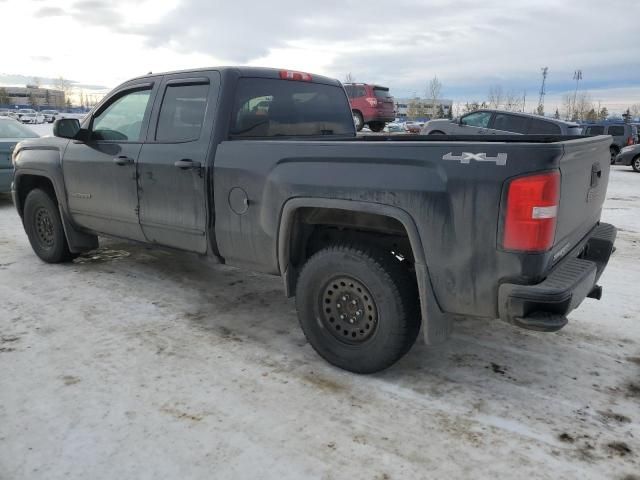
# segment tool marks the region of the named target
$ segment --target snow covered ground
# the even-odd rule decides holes
[[[569,325],[556,335],[528,332],[498,322],[460,321],[450,342],[434,349],[417,344],[399,364],[380,374],[359,377],[331,367],[314,353],[299,330],[293,303],[283,297],[281,279],[237,270],[186,254],[172,253],[106,240],[101,250],[69,265],[44,265],[32,252],[8,197],[0,199],[0,479],[137,479],[262,478],[285,479],[320,478],[380,479],[457,478],[640,479],[640,176],[627,167],[614,167],[603,218],[620,228],[616,251],[600,283],[605,287],[603,301],[587,300],[571,315]]]

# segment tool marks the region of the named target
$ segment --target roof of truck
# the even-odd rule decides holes
[[[324,76],[311,73],[288,69],[271,68],[263,67],[241,66],[213,66],[208,67],[162,72],[150,72],[147,74],[132,78],[126,81],[155,77],[158,76],[174,74],[191,73],[214,71],[221,71],[219,72],[234,70],[242,77],[248,77],[269,78],[280,79],[280,72],[286,72],[301,73],[310,75],[312,82],[329,84],[338,86],[341,85],[339,80]]]

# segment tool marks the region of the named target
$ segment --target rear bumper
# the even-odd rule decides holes
[[[616,237],[616,228],[612,225],[602,223],[595,228],[579,246],[575,256],[570,255],[556,265],[544,281],[534,285],[523,285],[507,283],[501,285],[499,289],[499,315],[502,320],[524,328],[541,331],[557,331],[567,323],[566,316],[588,296],[600,299],[601,289],[596,284],[608,262]]]

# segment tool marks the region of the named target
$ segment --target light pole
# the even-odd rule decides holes
[[[574,72],[574,74],[573,78],[576,82],[576,86],[574,94],[573,105],[573,115],[577,114],[576,110],[577,94],[579,85],[579,81],[582,80],[582,71],[579,69]]]

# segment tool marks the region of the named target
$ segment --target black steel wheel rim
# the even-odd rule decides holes
[[[378,325],[378,314],[375,302],[372,295],[363,283],[352,277],[346,275],[342,275],[333,278],[325,284],[320,294],[320,319],[325,329],[334,337],[341,342],[353,345],[364,343],[374,335]]]
[[[35,231],[40,244],[44,247],[49,248],[53,247],[54,243],[54,225],[48,210],[43,207],[39,207],[35,213]]]

